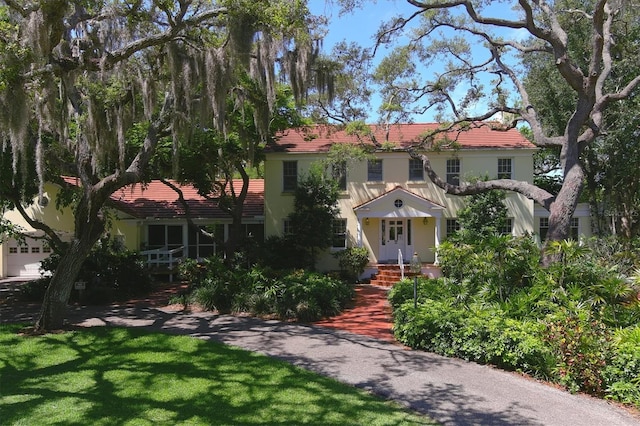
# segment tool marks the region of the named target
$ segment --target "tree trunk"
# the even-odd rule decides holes
[[[64,321],[67,310],[67,306],[71,291],[82,266],[95,244],[103,233],[105,228],[104,220],[95,213],[89,215],[89,211],[97,212],[102,204],[95,200],[94,193],[90,191],[88,198],[94,198],[91,203],[84,197],[76,209],[75,236],[72,242],[68,245],[66,252],[62,253],[60,262],[53,275],[44,297],[43,304],[35,324],[35,330],[41,332],[51,330],[61,329],[64,325]],[[92,206],[91,211],[87,206]]]
[[[579,200],[584,184],[584,171],[579,161],[577,150],[568,158],[566,170],[562,187],[555,200],[550,206],[549,227],[543,251],[542,261],[543,265],[549,265],[556,260],[558,260],[547,254],[546,246],[549,242],[556,241],[561,241],[570,237],[571,221]]]
[[[79,240],[74,240],[70,245],[67,251],[61,258],[59,265],[53,275],[49,286],[46,291],[43,304],[34,328],[38,331],[44,331],[60,329],[63,327],[65,318],[67,311],[67,305],[74,283],[85,260],[88,256],[95,241],[90,245],[82,244]]]

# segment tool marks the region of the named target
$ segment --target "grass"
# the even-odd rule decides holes
[[[181,425],[334,424],[398,425],[403,424],[434,424],[430,419],[408,412],[398,405],[387,402],[365,392],[274,359],[217,343],[188,337],[146,332],[138,329],[96,327],[79,331],[38,336],[19,335],[20,325],[0,325],[0,422],[4,425],[42,425],[46,424],[91,425]]]

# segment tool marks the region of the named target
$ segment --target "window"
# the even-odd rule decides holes
[[[190,226],[188,230],[188,256],[191,258],[204,258],[209,257],[217,253],[218,246],[222,244],[225,238],[224,233],[224,224],[214,224],[216,225],[206,226],[203,227],[206,232],[214,235],[208,236],[203,234],[200,230]]]
[[[545,217],[543,217],[539,219],[539,232],[540,238],[543,242],[546,238],[546,236],[548,232],[549,226],[549,219]]]
[[[10,247],[9,249],[9,253],[12,254],[17,254],[18,252],[18,248],[16,247]]]
[[[539,230],[540,238],[543,242],[545,240],[549,229],[549,218],[544,217],[539,219]],[[570,238],[577,240],[579,239],[579,218],[571,218],[570,227]]]
[[[283,222],[283,233],[285,236],[288,235],[292,235],[293,233],[293,228],[292,221],[289,219],[285,219]]]
[[[457,219],[447,219],[446,222],[446,236],[450,236],[454,234],[458,231],[460,230],[460,225]]]
[[[409,159],[409,180],[414,181],[420,181],[424,180],[424,174],[423,161],[419,159]]]
[[[44,244],[42,250],[43,253],[51,253],[51,248],[48,244]]]
[[[21,254],[25,254],[29,253],[29,247],[27,246],[21,246],[20,248],[20,252]]]
[[[347,219],[333,219],[333,229],[332,248],[347,248]]]
[[[31,253],[40,253],[40,247],[32,247],[31,249]]]
[[[412,244],[412,223],[411,219],[408,219],[407,222],[407,245],[411,246]]]
[[[460,159],[448,159],[446,163],[446,183],[453,185],[460,185]]]
[[[345,191],[347,187],[347,172],[346,161],[340,161],[333,164],[332,167],[332,176],[338,183],[338,189]]]
[[[372,160],[368,160],[368,181],[372,182],[379,181],[383,181],[383,174],[382,159],[374,159]]]
[[[512,179],[512,160],[509,158],[498,158],[498,179]]]
[[[148,225],[148,249],[162,249],[172,250],[181,247],[183,244],[183,234],[182,236],[183,229],[182,225]],[[180,255],[178,252],[176,255]]]
[[[579,240],[579,218],[573,217],[575,218],[571,218],[570,227],[570,238],[574,239],[575,240]]]
[[[511,218],[507,218],[503,227],[500,228],[499,233],[503,235],[512,235],[513,229],[513,219]]]
[[[297,177],[298,173],[297,168],[297,161],[283,161],[283,192],[294,192],[297,186]]]

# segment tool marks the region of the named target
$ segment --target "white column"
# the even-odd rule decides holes
[[[435,231],[435,249],[436,247],[435,256],[435,265],[439,265],[438,254],[438,250],[437,252],[440,243],[441,237],[441,218],[439,217],[435,217],[436,228]]]
[[[362,247],[363,245],[363,238],[362,231],[363,233],[362,226],[362,218],[360,217],[358,217],[357,226],[357,245],[358,247]]]

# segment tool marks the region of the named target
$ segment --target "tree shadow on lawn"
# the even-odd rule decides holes
[[[105,424],[123,424],[135,419],[154,423],[241,424],[287,423],[352,424],[390,412],[381,404],[372,404],[374,398],[365,394],[353,394],[348,387],[328,379],[324,379],[285,363],[274,363],[271,359],[217,343],[153,333],[149,334],[148,330],[105,327],[94,327],[77,334],[56,334],[27,338],[14,335],[9,343],[17,350],[5,352],[3,363],[3,422],[10,424],[26,419],[44,424],[53,419],[58,423],[77,424],[91,424],[98,420]],[[20,356],[20,345],[27,345],[37,338],[47,349],[46,359],[34,359],[28,355]],[[401,413],[395,419],[399,422],[405,414]]]

